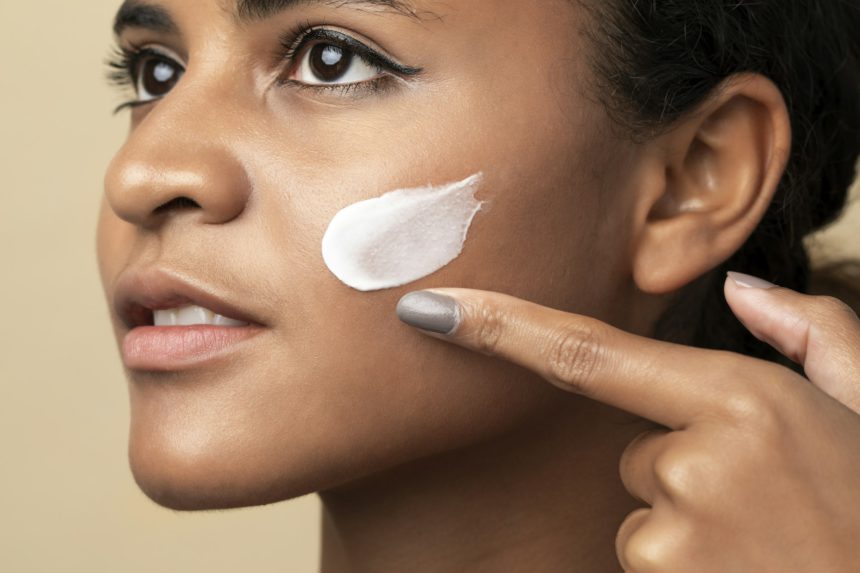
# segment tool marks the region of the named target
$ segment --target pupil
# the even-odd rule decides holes
[[[310,55],[310,63],[312,71],[319,79],[325,82],[332,82],[337,80],[343,76],[349,69],[352,59],[352,54],[344,51],[341,47],[330,44],[318,44],[312,48]]]
[[[156,97],[164,95],[171,90],[178,78],[178,74],[176,68],[165,61],[154,59],[148,59],[144,64],[142,74],[143,87],[147,94]]]

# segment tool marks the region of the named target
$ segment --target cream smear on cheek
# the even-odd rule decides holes
[[[420,279],[431,274],[445,266],[461,254],[473,218],[486,202],[477,200],[474,195],[482,180],[482,174],[478,173],[465,179],[450,184],[395,190],[378,197],[353,204],[339,211],[332,220],[322,240],[322,253],[326,266],[340,281],[359,291],[371,291],[397,287]]]

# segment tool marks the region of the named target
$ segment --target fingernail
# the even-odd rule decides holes
[[[732,271],[728,271],[728,275],[733,281],[733,282],[739,286],[747,288],[768,289],[776,287],[777,286],[772,283],[757,277]]]
[[[455,299],[448,296],[426,291],[416,291],[404,295],[398,302],[396,311],[400,320],[409,325],[432,332],[448,335],[453,333],[459,322],[459,310]]]

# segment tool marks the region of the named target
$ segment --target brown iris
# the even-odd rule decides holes
[[[150,96],[155,97],[161,97],[167,94],[174,87],[182,72],[173,64],[163,59],[155,57],[150,57],[143,60],[140,66],[140,80],[142,89]]]
[[[353,54],[336,45],[321,43],[315,45],[311,50],[309,56],[309,62],[312,73],[321,81],[326,82],[333,82],[341,78],[348,70],[352,61]]]

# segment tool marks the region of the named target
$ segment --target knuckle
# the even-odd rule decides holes
[[[494,305],[482,305],[477,312],[476,323],[473,334],[473,341],[476,349],[480,352],[487,355],[493,355],[497,354],[499,343],[502,337],[504,328],[505,321],[504,312]]]
[[[671,562],[672,545],[665,536],[655,534],[652,527],[643,526],[632,533],[626,543],[621,549],[620,561],[624,563],[626,570],[644,573],[650,572],[665,571],[666,565]]]
[[[563,384],[580,393],[585,393],[603,358],[604,348],[597,328],[585,322],[577,322],[565,326],[549,337],[548,348],[546,352],[546,368],[551,381]]]
[[[737,426],[749,429],[754,429],[756,435],[768,435],[781,433],[782,425],[782,420],[777,407],[777,400],[761,386],[754,390],[748,390],[742,393],[734,393],[725,400],[725,407],[731,421]]]
[[[665,450],[655,457],[653,468],[655,481],[662,490],[671,498],[677,500],[683,500],[693,497],[700,486],[699,479],[700,466],[695,456],[682,454],[674,450]]]

